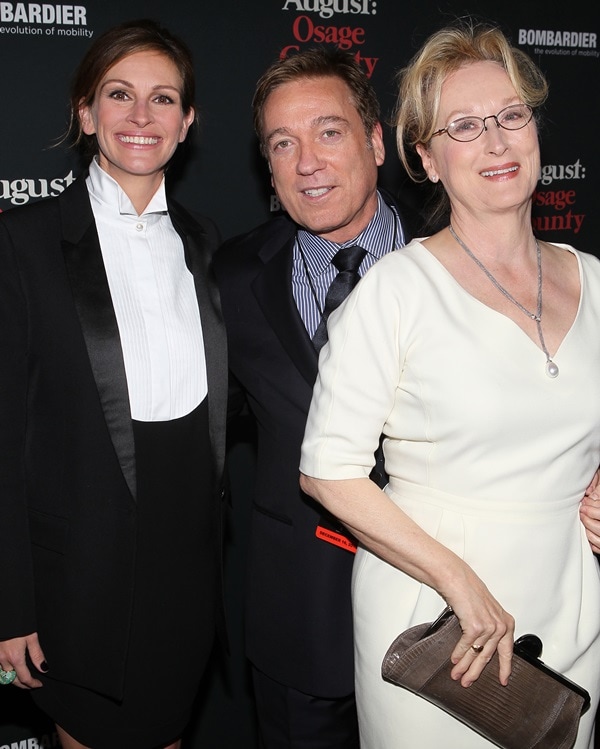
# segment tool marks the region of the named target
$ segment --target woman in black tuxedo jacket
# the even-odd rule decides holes
[[[93,149],[89,171],[58,197],[0,215],[0,526],[2,533],[0,645],[0,681],[31,690],[34,701],[55,720],[63,748],[132,749],[177,748],[221,619],[220,532],[227,371],[226,348],[218,296],[207,266],[219,238],[211,222],[193,217],[165,194],[164,170],[195,119],[193,67],[189,53],[181,42],[151,21],[135,21],[109,30],[94,43],[75,74],[71,98],[73,128],[78,142]]]

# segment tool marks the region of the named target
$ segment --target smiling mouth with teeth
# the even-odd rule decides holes
[[[304,190],[305,194],[311,197],[318,197],[325,194],[326,193],[331,189],[327,187],[323,187],[325,188],[314,189],[310,189]]]
[[[130,136],[119,136],[120,140],[125,143],[130,143],[140,145],[154,145],[158,143],[158,138],[154,137]]]
[[[490,171],[484,171],[480,174],[485,177],[490,176],[494,176],[508,173],[513,172],[518,170],[518,166],[515,166],[510,168]]]

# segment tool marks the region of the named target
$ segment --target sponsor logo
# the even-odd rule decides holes
[[[83,37],[92,38],[94,31],[87,28],[87,7],[80,5],[62,5],[42,3],[15,3],[1,1],[0,6],[0,24],[11,24],[9,25],[0,25],[0,35],[43,35],[61,37]]]
[[[40,4],[34,3],[28,4],[22,3],[0,2],[0,21],[4,22],[25,23],[73,25],[86,25],[86,8],[82,6]]]
[[[283,5],[282,10],[294,10],[297,12],[314,12],[324,19],[331,18],[334,14],[371,15],[375,15],[377,11],[377,4],[376,0],[286,0]]]
[[[68,174],[63,177],[49,179],[39,178],[0,179],[0,201],[7,201],[13,206],[18,206],[26,204],[31,200],[34,200],[57,196],[64,191],[64,189],[74,182],[75,178],[71,170]]]
[[[535,54],[570,56],[593,57],[597,58],[600,54],[597,48],[597,33],[593,32],[541,29],[518,29],[518,45],[533,47]]]
[[[569,231],[576,235],[581,230],[585,217],[585,213],[577,213],[575,207],[577,196],[577,191],[571,187],[566,189],[536,189],[533,196],[534,215],[533,224],[535,230],[540,232]],[[546,165],[542,167],[539,183],[543,187],[549,186],[556,181],[568,181],[585,179],[585,168],[578,159],[574,164],[562,164]]]
[[[60,747],[60,743],[56,732],[50,734],[46,734],[38,737],[34,737],[13,741],[9,744],[4,744],[0,745],[0,749],[43,749],[55,747]]]

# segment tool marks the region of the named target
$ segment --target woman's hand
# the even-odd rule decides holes
[[[511,673],[514,638],[514,618],[503,609],[486,589],[484,595],[473,601],[463,599],[464,603],[456,604],[457,608],[453,608],[459,619],[463,633],[452,653],[451,660],[454,665],[451,672],[451,677],[460,682],[462,686],[468,687],[478,678],[497,649],[499,661],[499,680],[505,686]],[[470,613],[461,613],[466,609]]]
[[[28,654],[31,661],[40,672],[47,672],[47,667],[43,652],[39,643],[37,633],[33,633],[24,637],[18,637],[0,642],[0,667],[5,671],[9,672],[14,669],[16,674],[14,685],[23,689],[31,689],[43,686],[41,682],[33,676],[26,662],[26,654]]]

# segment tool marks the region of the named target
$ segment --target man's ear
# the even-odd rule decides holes
[[[381,166],[384,162],[385,158],[385,148],[383,140],[383,134],[381,125],[378,121],[373,128],[371,135],[371,146],[374,153],[375,159],[377,166]]]

